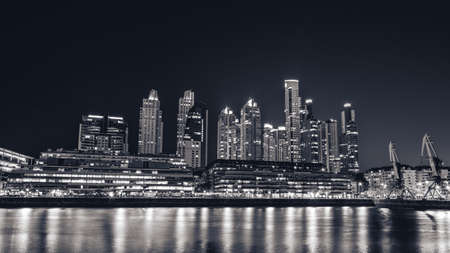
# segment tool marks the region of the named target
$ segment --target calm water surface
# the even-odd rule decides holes
[[[366,207],[350,208],[315,207],[295,208],[123,208],[105,209],[65,208],[46,208],[0,209],[0,252],[230,252],[450,252],[450,211],[393,211]]]

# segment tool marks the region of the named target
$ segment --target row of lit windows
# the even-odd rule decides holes
[[[142,181],[132,182],[128,180],[114,180],[111,182],[106,182],[105,180],[101,180],[79,179],[61,179],[54,181],[56,180],[41,178],[15,178],[13,179],[9,179],[10,184],[11,183],[68,183],[77,184],[81,183],[94,184],[131,184],[129,183],[138,184],[165,185],[169,185],[169,181]],[[180,185],[186,186],[190,186],[192,184],[188,182],[184,182]]]
[[[175,177],[178,175],[162,176],[142,176],[128,175],[124,175],[92,174],[69,174],[37,173],[26,173],[25,176],[32,177],[61,177],[68,178],[66,177],[83,178],[106,178],[104,179],[112,178],[133,179],[164,179],[167,177]],[[186,178],[190,178],[190,176],[186,176]]]

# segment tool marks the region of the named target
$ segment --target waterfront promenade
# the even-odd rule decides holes
[[[335,207],[344,206],[374,206],[373,200],[367,199],[310,199],[288,198],[205,198],[191,197],[175,198],[171,197],[159,198],[143,198],[139,197],[135,198],[127,197],[116,198],[102,197],[66,197],[62,198],[54,197],[0,197],[0,208],[3,207],[295,207],[318,206],[331,206]]]

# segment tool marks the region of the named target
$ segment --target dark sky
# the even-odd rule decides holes
[[[303,5],[276,5],[277,1],[250,5],[228,2],[218,6],[200,4],[196,6],[171,2],[164,6],[147,1],[147,5],[125,5],[129,1],[81,4],[64,1],[50,5],[33,2],[2,6],[0,98],[2,121],[0,135],[0,146],[34,156],[49,148],[75,148],[77,144],[78,126],[82,113],[95,112],[124,115],[129,123],[131,152],[136,150],[139,105],[150,89],[158,89],[164,115],[164,152],[175,152],[177,101],[185,89],[195,89],[197,99],[207,102],[210,112],[210,157],[215,157],[217,115],[222,107],[229,105],[237,112],[251,95],[261,104],[263,121],[279,124],[283,121],[283,78],[298,78],[301,83],[301,96],[314,98],[314,112],[319,119],[337,118],[344,102],[352,102],[357,109],[360,132],[360,157],[363,168],[388,164],[387,142],[391,139],[396,141],[400,158],[405,163],[417,164],[422,161],[419,157],[420,140],[425,132],[429,132],[437,145],[439,155],[446,161],[450,161],[450,96],[449,29],[450,19],[445,6],[401,5],[378,5],[350,6],[321,4],[317,6]]]

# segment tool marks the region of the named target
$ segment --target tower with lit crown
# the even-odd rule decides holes
[[[217,127],[217,159],[230,159],[234,160],[239,159],[240,131],[239,126],[239,122],[234,113],[229,107],[226,107],[220,112]]]
[[[191,90],[186,90],[184,93],[183,97],[179,98],[178,110],[177,119],[177,150],[176,152],[178,156],[182,156],[182,149],[183,149],[182,145],[185,132],[185,128],[186,124],[187,114],[194,104],[195,100],[195,95],[193,91]]]
[[[254,99],[250,98],[244,105],[241,110],[241,136],[240,144],[241,160],[263,160],[262,134],[261,113],[257,103]]]
[[[163,129],[162,112],[160,109],[160,103],[157,91],[152,89],[149,94],[148,98],[144,98],[140,110],[139,126],[138,149],[138,154],[157,154],[162,153],[163,143]]]
[[[359,134],[356,121],[356,111],[354,107],[349,103],[345,103],[344,108],[341,113],[341,117],[340,142],[340,153],[342,161],[343,167],[350,172],[359,172],[359,157],[358,153],[359,149]]]
[[[284,80],[285,100],[285,124],[289,146],[288,156],[290,161],[295,162],[300,161],[300,147],[301,129],[300,114],[301,104],[301,100],[299,96],[299,80]]]

